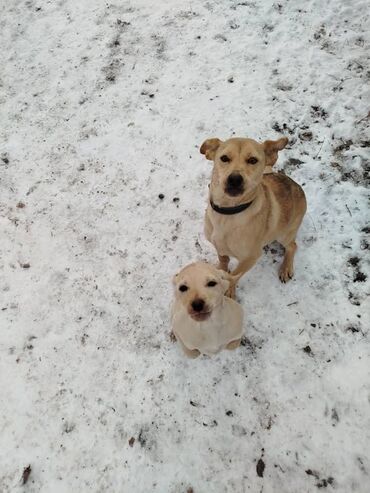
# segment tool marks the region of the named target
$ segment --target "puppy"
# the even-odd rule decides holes
[[[293,260],[297,248],[296,235],[306,210],[306,199],[302,188],[287,176],[273,172],[272,167],[278,159],[278,154],[288,143],[288,138],[281,138],[275,141],[268,140],[262,143],[246,138],[233,138],[223,142],[216,137],[205,141],[199,150],[209,160],[214,162],[213,172],[210,186],[209,199],[205,217],[205,236],[216,248],[219,259],[219,268],[227,271],[230,257],[236,258],[239,263],[235,270],[231,273],[232,277],[229,295],[234,297],[236,283],[247,271],[251,269],[261,255],[264,246],[276,240],[285,247],[285,256],[279,271],[279,279],[284,283],[293,277]]]
[[[197,262],[187,266],[176,275],[173,280],[175,292],[175,300],[172,307],[172,325],[173,333],[188,357],[195,358],[201,354],[212,355],[223,349],[234,349],[239,346],[242,334],[243,311],[240,305],[230,298],[223,296],[229,287],[228,274],[221,270],[217,270],[213,265],[203,262]]]

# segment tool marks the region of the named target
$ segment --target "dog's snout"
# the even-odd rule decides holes
[[[192,309],[196,312],[201,312],[203,309],[205,304],[204,300],[200,299],[195,299],[194,301],[193,299],[192,305],[191,303]]]
[[[231,188],[240,188],[243,183],[243,177],[238,173],[233,173],[229,175],[227,181],[227,185]]]

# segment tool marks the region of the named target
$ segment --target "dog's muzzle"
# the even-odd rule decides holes
[[[191,304],[190,308],[189,313],[192,318],[197,321],[203,321],[209,318],[209,317],[211,313],[209,309],[205,303],[204,300],[200,299],[195,299]]]
[[[242,176],[238,173],[231,173],[228,177],[226,181],[226,185],[225,190],[226,193],[231,196],[236,196],[242,194],[244,191],[244,180]]]

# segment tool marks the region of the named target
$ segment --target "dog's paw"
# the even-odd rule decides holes
[[[201,352],[196,349],[192,350],[186,349],[184,347],[184,351],[186,355],[189,359],[194,359],[200,356]]]
[[[225,291],[225,296],[231,298],[231,299],[235,299],[236,297],[236,285],[234,284],[230,284],[230,285],[226,292]]]
[[[282,283],[286,283],[287,282],[293,278],[294,273],[293,269],[283,264],[280,268],[279,273],[279,278]]]
[[[238,340],[231,341],[231,342],[227,344],[226,349],[231,350],[233,350],[239,347],[241,342],[241,339],[236,339]]]

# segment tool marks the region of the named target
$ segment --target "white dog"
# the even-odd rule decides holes
[[[182,269],[173,279],[175,290],[175,300],[172,307],[172,326],[173,332],[188,357],[195,358],[201,354],[212,355],[223,349],[234,349],[239,346],[243,331],[242,325],[243,321],[243,311],[240,305],[232,299],[224,295],[229,287],[229,274],[205,262],[198,262],[189,265]]]

